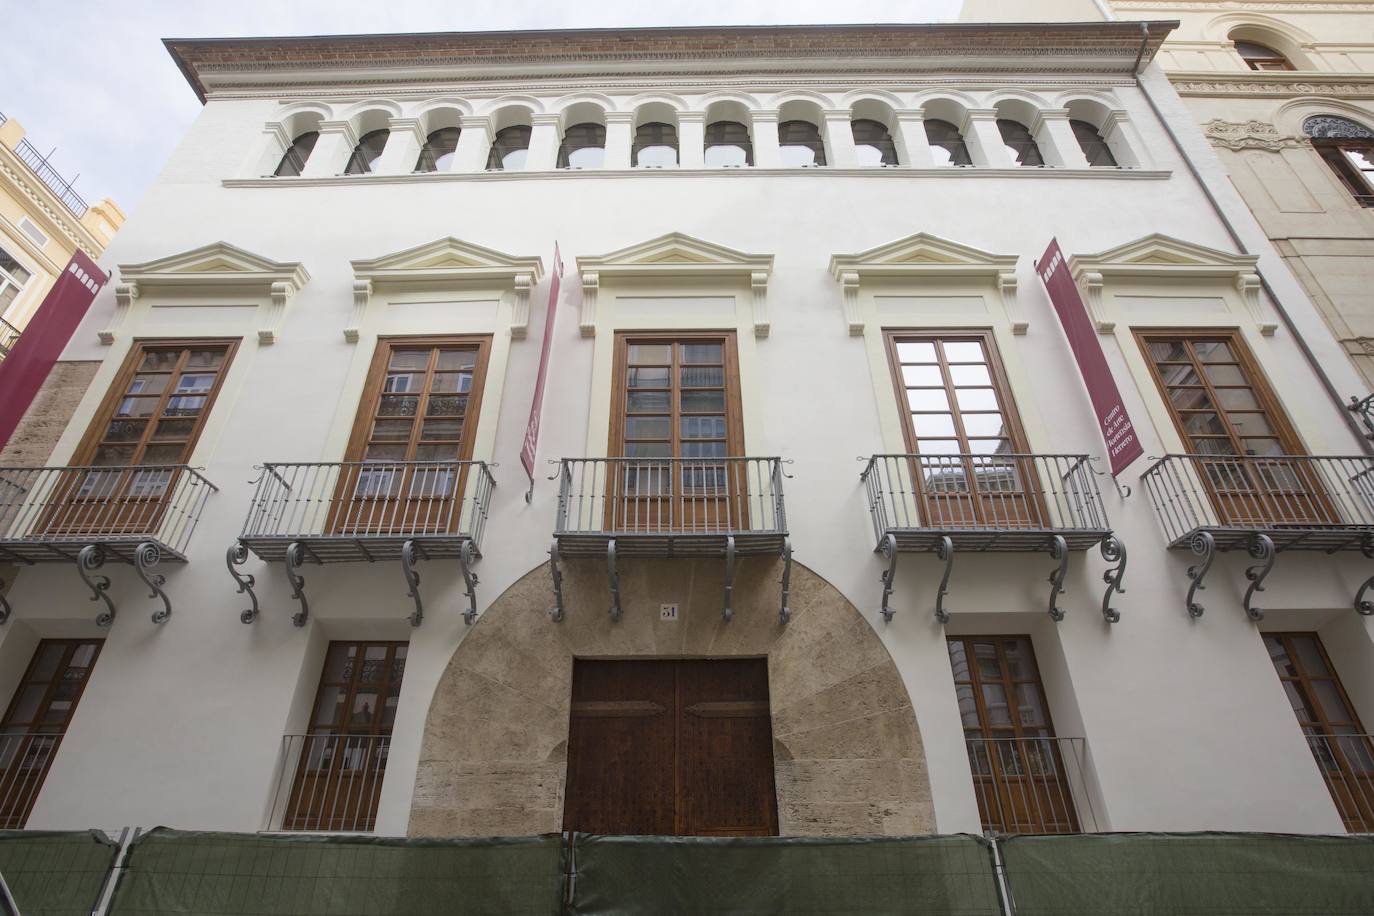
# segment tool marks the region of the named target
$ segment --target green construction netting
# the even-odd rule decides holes
[[[217,916],[463,916],[556,916],[561,912],[565,878],[565,844],[560,836],[434,840],[328,836],[272,836],[180,831],[159,828],[139,838],[130,848],[111,910],[112,916],[162,916],[166,914],[203,914]]]
[[[865,914],[916,914],[937,916],[1001,916],[989,849],[982,839],[970,836],[880,838],[716,838],[612,837],[577,835],[574,839],[574,878],[571,912],[581,914],[668,914],[672,913],[749,914]]]
[[[1141,914],[1176,916],[1339,916],[1374,913],[1374,842],[1367,838],[1226,833],[1162,834],[1141,833],[1064,836],[1014,836],[998,842],[1017,916],[1135,916]]]
[[[117,854],[118,846],[100,832],[0,831],[0,870],[19,910],[25,916],[88,916],[96,906],[104,882]]]

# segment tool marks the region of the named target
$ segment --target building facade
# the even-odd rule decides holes
[[[111,276],[63,357],[97,366],[46,462],[5,469],[0,550],[18,569],[0,628],[4,826],[65,829],[163,824],[195,829],[475,836],[556,832],[821,835],[1220,829],[1320,833],[1369,830],[1366,718],[1374,715],[1369,604],[1370,461],[1341,401],[1362,384],[1339,344],[1233,191],[1193,118],[1152,61],[1172,22],[1091,24],[755,28],[168,41],[170,52],[206,105],[138,211],[101,261]],[[1040,277],[1068,270],[1143,452],[1115,477],[1070,344]],[[546,340],[549,348],[532,483],[520,464]]]

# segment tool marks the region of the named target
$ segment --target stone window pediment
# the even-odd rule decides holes
[[[645,278],[684,281],[700,279],[747,279],[753,294],[753,324],[756,337],[767,337],[770,328],[767,312],[766,293],[775,258],[771,255],[749,254],[679,233],[671,233],[601,256],[577,258],[582,287],[582,304],[579,322],[583,336],[594,336],[597,295],[602,278]]]
[[[937,281],[983,279],[997,290],[1000,303],[1015,334],[1024,334],[1029,326],[1016,303],[1018,255],[999,255],[922,232],[855,254],[831,256],[829,271],[841,285],[843,311],[850,334],[863,334],[867,321],[859,302],[859,287],[866,281],[883,280]]]
[[[1160,285],[1185,283],[1205,288],[1232,287],[1238,292],[1257,327],[1265,335],[1273,334],[1277,326],[1264,314],[1259,301],[1260,280],[1257,271],[1258,256],[1233,254],[1161,234],[1153,234],[1096,254],[1074,255],[1068,259],[1068,265],[1098,330],[1105,332],[1113,330],[1116,322],[1107,312],[1102,292],[1105,283],[1112,279],[1131,282],[1135,287],[1157,281]]]
[[[451,288],[477,288],[496,289],[511,300],[510,334],[517,339],[525,337],[528,329],[530,290],[542,280],[543,270],[542,258],[535,256],[513,256],[451,237],[448,237],[376,258],[352,261],[354,306],[349,324],[343,331],[346,340],[354,344],[359,338],[359,330],[374,293],[383,288],[394,291]]]
[[[100,341],[107,345],[113,342],[134,301],[149,294],[190,294],[210,298],[248,296],[271,299],[267,314],[258,334],[260,344],[271,344],[278,338],[288,302],[311,278],[301,262],[277,262],[221,241],[147,262],[118,265],[120,283],[115,286],[116,310],[108,328],[99,332]]]

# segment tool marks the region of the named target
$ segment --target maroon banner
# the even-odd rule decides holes
[[[0,449],[6,444],[101,288],[109,278],[83,253],[77,250],[0,365]]]
[[[1117,475],[1143,452],[1106,360],[1096,332],[1070,273],[1056,239],[1052,239],[1037,267],[1068,340],[1093,405],[1108,454],[1112,475]]]
[[[549,295],[540,360],[527,428],[520,454],[520,461],[530,478],[530,489],[525,497],[528,502],[533,488],[535,463],[541,418],[542,404],[546,382],[563,267],[558,245],[555,243]]]

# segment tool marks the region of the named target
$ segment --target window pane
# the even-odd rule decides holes
[[[422,426],[421,435],[421,440],[456,440],[462,437],[463,421],[459,419],[427,419]]]
[[[139,371],[169,371],[175,368],[180,356],[180,350],[147,350],[139,366]]]
[[[671,410],[670,397],[670,392],[666,391],[630,391],[627,395],[627,413],[666,413]]]
[[[680,418],[681,436],[685,439],[724,439],[726,435],[726,422],[724,416],[688,416]],[[666,417],[664,421],[666,429]]]
[[[226,354],[223,349],[214,349],[212,350],[190,350],[185,366],[189,370],[217,369],[221,365]]]
[[[725,395],[723,391],[717,390],[683,390],[680,395],[681,410],[685,412],[698,413],[723,413],[725,409]]]
[[[1003,651],[1005,655],[1010,677],[1018,681],[1024,680],[1028,681],[1037,680],[1039,675],[1030,641],[1025,639],[1008,639],[1003,641]]]
[[[943,378],[939,366],[918,366],[902,365],[901,370],[904,384],[911,386],[943,386]]]
[[[950,370],[951,379],[956,386],[989,386],[993,384],[987,365],[951,365]]]
[[[428,368],[431,350],[427,349],[394,349],[391,354],[388,365],[390,369],[405,370],[423,370]]]
[[[913,429],[918,436],[952,436],[956,433],[952,415],[947,413],[937,414],[917,414],[912,415]]]
[[[1310,677],[1330,675],[1327,667],[1315,640],[1311,637],[1295,636],[1291,640],[1306,675]]]
[[[982,344],[978,342],[948,341],[943,344],[947,361],[951,363],[961,362],[966,363],[981,363],[986,362]]]
[[[989,718],[988,725],[1012,725],[1011,713],[1005,691],[1001,684],[992,684],[984,683],[982,689],[984,702]]]
[[[671,421],[669,417],[663,416],[661,417],[629,417],[625,423],[625,435],[627,439],[669,439],[671,431]]]
[[[145,431],[147,420],[135,420],[119,419],[112,422],[106,431],[104,439],[110,442],[135,442],[140,441]]]
[[[633,366],[644,365],[667,365],[671,363],[672,355],[672,348],[670,344],[632,344],[627,347],[629,364]]]
[[[627,442],[624,447],[625,451],[625,457],[636,458],[666,458],[672,455],[672,443],[643,443]]]
[[[1001,437],[1008,434],[1002,416],[998,413],[988,413],[984,414],[972,413],[964,413],[961,417],[967,436],[988,437]]]
[[[1354,717],[1342,697],[1339,689],[1333,681],[1322,679],[1311,682],[1312,691],[1322,713],[1328,721],[1345,723],[1352,721]]]
[[[681,346],[682,362],[696,364],[721,364],[723,360],[723,349],[721,344],[685,344]]]
[[[934,388],[908,389],[907,396],[909,408],[914,411],[948,411],[950,408],[948,396],[944,389]]]
[[[418,396],[382,396],[380,400],[378,411],[379,416],[414,416],[418,410],[419,400]]]
[[[933,342],[897,341],[896,346],[897,354],[900,361],[904,363],[936,363],[935,347]]]
[[[999,405],[994,391],[989,388],[976,388],[974,389],[956,389],[956,399],[960,410],[997,410]]]
[[[469,398],[465,396],[431,395],[426,405],[426,416],[461,416],[465,414]]]

